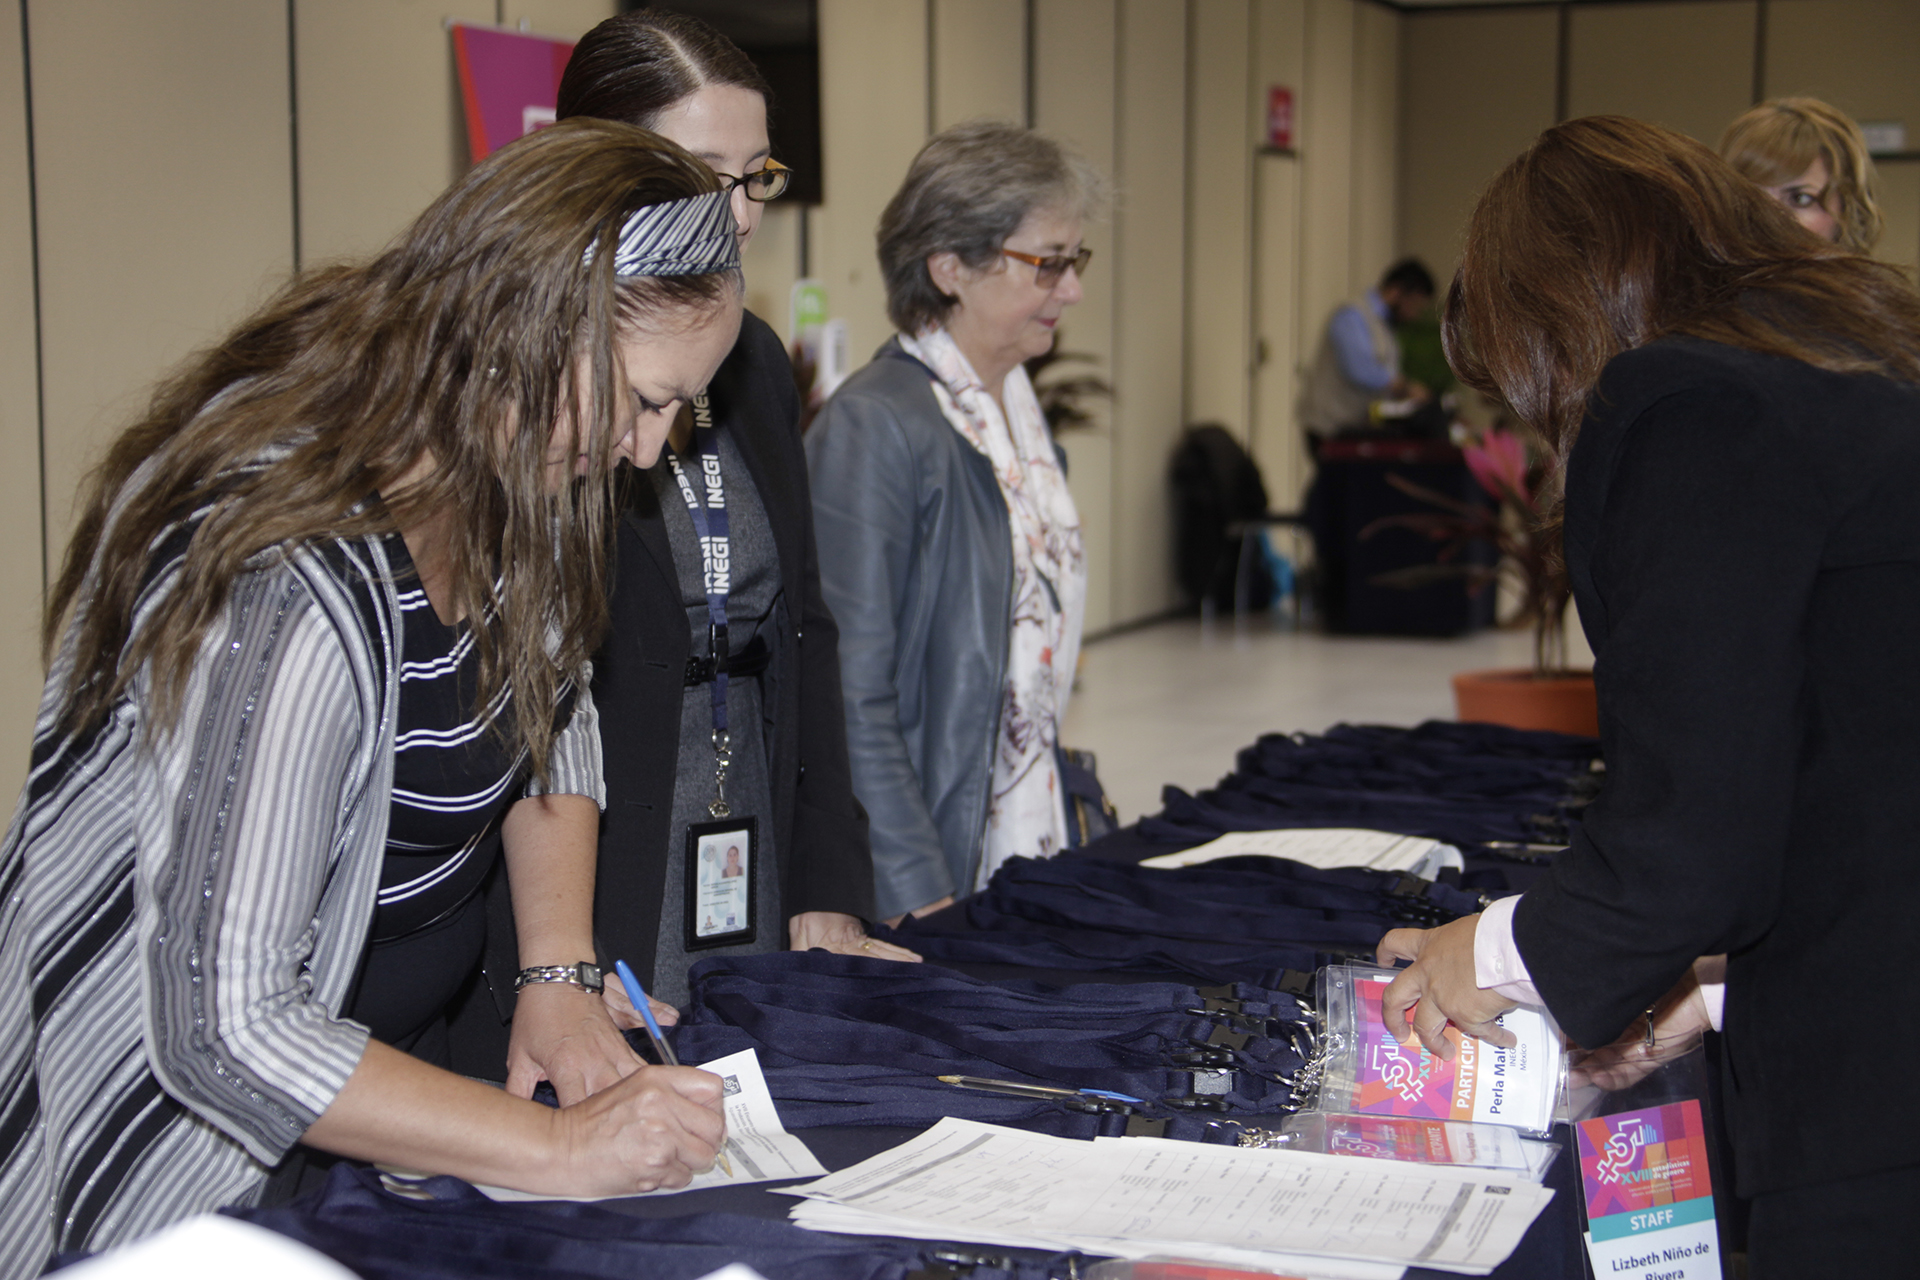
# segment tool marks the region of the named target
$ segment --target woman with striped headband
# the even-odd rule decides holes
[[[371,263],[308,273],[168,381],[93,477],[46,625],[51,664],[27,783],[0,858],[0,1258],[29,1275],[56,1251],[104,1248],[220,1205],[253,1202],[298,1146],[530,1190],[605,1195],[681,1185],[711,1162],[723,1135],[717,1078],[633,1060],[595,990],[590,913],[601,761],[587,664],[605,626],[612,469],[622,457],[651,463],[680,404],[701,390],[735,340],[741,312],[733,218],[710,169],[661,139],[621,125],[577,121],[514,144],[476,168]],[[516,898],[523,985],[511,1049],[519,1071],[553,1079],[564,1107],[553,1110],[447,1072],[441,1016],[479,960],[478,886],[498,860]]]

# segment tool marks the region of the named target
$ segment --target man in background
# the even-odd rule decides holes
[[[1428,387],[1409,380],[1401,373],[1399,345],[1392,328],[1421,318],[1435,297],[1435,286],[1431,274],[1419,260],[1408,257],[1389,268],[1377,286],[1334,312],[1307,378],[1301,406],[1302,425],[1310,432],[1329,437],[1344,428],[1371,425],[1371,406],[1377,401],[1411,400],[1419,404],[1431,397]]]

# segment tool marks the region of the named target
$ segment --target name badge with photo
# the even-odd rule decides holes
[[[757,925],[754,908],[757,847],[755,818],[747,817],[690,825],[687,831],[686,917],[685,946],[688,951],[754,941]]]

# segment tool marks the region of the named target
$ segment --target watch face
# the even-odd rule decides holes
[[[580,983],[585,989],[591,992],[601,992],[604,986],[603,971],[599,966],[589,963],[583,962],[578,965],[578,975]]]

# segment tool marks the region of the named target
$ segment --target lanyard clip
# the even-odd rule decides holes
[[[718,819],[730,816],[731,810],[725,796],[726,777],[731,761],[730,734],[725,730],[715,730],[712,737],[715,754],[715,798],[708,807],[711,817]]]

